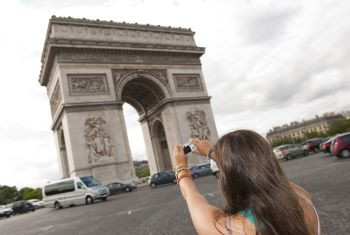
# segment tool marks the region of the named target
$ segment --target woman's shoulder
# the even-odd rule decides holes
[[[227,217],[227,226],[228,234],[249,235],[255,235],[256,233],[255,225],[254,224],[251,218],[249,218],[249,215],[244,212],[239,212],[239,213]]]

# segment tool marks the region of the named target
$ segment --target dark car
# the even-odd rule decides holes
[[[202,164],[191,167],[190,170],[191,174],[193,178],[197,178],[201,176],[210,175],[213,173],[211,168],[210,167],[210,163],[204,163],[206,164]]]
[[[137,187],[135,185],[122,183],[118,182],[114,182],[107,185],[108,189],[109,187],[110,194],[114,194],[124,192],[131,192],[131,191],[136,189]]]
[[[12,208],[11,208],[7,206],[0,206],[0,219],[1,217],[5,217],[7,218],[11,216],[13,212]]]
[[[304,142],[303,144],[305,149],[306,149],[310,152],[315,152],[313,153],[319,152],[320,148],[319,149],[320,142],[321,144],[324,140],[324,138],[312,138],[314,139],[309,139]]]
[[[150,187],[153,188],[157,187],[158,185],[167,184],[171,183],[176,184],[176,176],[172,172],[168,172],[167,171],[163,172],[159,172],[154,174],[149,178],[149,182],[148,182]]]
[[[19,202],[15,202],[12,207],[13,213],[14,214],[20,213],[21,214],[26,213],[31,211],[35,211],[35,207],[32,203],[25,201],[17,201]]]
[[[339,158],[349,158],[350,156],[350,132],[346,133],[345,133],[337,135],[333,141],[332,140],[331,149],[331,153],[333,156],[337,156]]]

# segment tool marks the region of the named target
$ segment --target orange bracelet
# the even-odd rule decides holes
[[[186,174],[182,174],[181,176],[177,178],[177,184],[179,185],[181,179],[185,178],[186,177],[190,177],[192,180],[192,178],[191,174],[187,173]]]

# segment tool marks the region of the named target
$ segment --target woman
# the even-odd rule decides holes
[[[246,130],[239,130],[227,134],[220,138],[214,147],[206,140],[195,139],[191,141],[197,148],[198,153],[203,156],[207,156],[215,160],[220,170],[220,185],[226,204],[225,209],[220,209],[210,205],[207,201],[197,190],[188,171],[188,161],[181,146],[177,146],[174,151],[177,179],[183,196],[187,203],[193,223],[198,234],[244,234],[249,235],[254,234],[265,235],[269,234],[298,235],[320,234],[319,223],[317,213],[310,200],[308,193],[295,184],[290,182],[280,166],[270,146],[263,137],[252,131]]]

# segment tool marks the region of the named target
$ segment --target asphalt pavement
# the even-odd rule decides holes
[[[100,235],[117,234],[143,234],[150,235],[173,234],[196,234],[185,203],[177,186],[172,184],[152,189],[146,187],[140,188],[130,193],[124,193],[109,197],[106,202],[98,202],[92,205],[85,205],[57,210],[47,208],[38,210],[27,214],[14,216],[7,219],[0,219],[0,235],[27,235],[47,234],[54,235],[62,234],[66,235],[75,234],[96,234]],[[325,234],[337,235],[350,234],[350,201],[349,197],[350,193],[350,159],[338,159],[325,154],[318,153],[281,163],[289,178],[306,189],[311,195],[320,217],[322,229]],[[199,189],[212,204],[222,206],[223,202],[217,179],[213,176],[207,176],[195,180]]]

